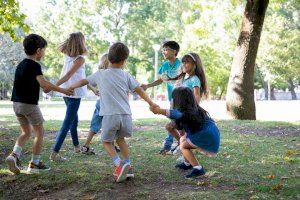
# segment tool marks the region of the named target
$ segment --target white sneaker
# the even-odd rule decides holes
[[[176,162],[180,163],[184,162],[184,158],[182,154],[176,161]]]
[[[52,152],[50,156],[50,161],[60,162],[67,161],[67,158],[63,157],[59,154],[54,152]]]
[[[5,159],[7,160],[5,160],[8,166],[9,170],[15,174],[19,174],[21,169],[21,165],[19,160],[16,154],[12,153]]]
[[[177,155],[181,154],[180,148],[179,144],[173,151],[173,155]]]

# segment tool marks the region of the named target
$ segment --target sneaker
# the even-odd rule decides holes
[[[200,169],[201,170],[193,168],[193,170],[184,177],[186,178],[194,178],[199,177],[205,175],[205,171],[203,167]]]
[[[159,152],[159,154],[165,155],[168,154],[172,154],[170,152],[171,148],[169,147],[163,147]]]
[[[127,175],[130,165],[127,163],[122,162],[124,161],[120,161],[119,165],[116,167],[115,168],[114,174],[116,181],[116,182],[120,182],[124,181],[127,177]]]
[[[186,165],[183,161],[182,163],[175,165],[175,169],[176,168],[184,170],[188,170],[193,168],[194,167],[190,164],[191,165]]]
[[[76,153],[80,153],[81,151],[81,149],[79,145],[74,147],[74,152]]]
[[[128,171],[126,175],[127,179],[130,178],[134,178],[134,169],[132,165],[130,165],[128,169]]]
[[[176,160],[177,163],[181,163],[185,161],[184,157],[183,156],[182,154],[181,156],[179,156]]]
[[[22,166],[21,167],[21,163],[19,159],[15,153],[11,153],[6,159],[6,162],[8,166],[9,170],[15,174],[19,174]]]
[[[30,162],[27,170],[28,173],[39,173],[45,171],[49,171],[50,169],[50,167],[46,166],[41,160],[38,165],[37,165],[32,162]]]
[[[84,146],[81,147],[81,153],[88,155],[95,155],[95,153],[94,149],[84,145]]]
[[[180,146],[178,145],[171,150],[171,151],[173,155],[177,155],[181,153],[180,148]]]
[[[67,158],[61,156],[60,154],[56,153],[52,152],[54,153],[51,153],[50,157],[50,161],[60,162],[67,161]]]
[[[114,146],[117,153],[120,152],[120,149],[116,146]]]

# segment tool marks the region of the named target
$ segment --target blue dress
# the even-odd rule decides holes
[[[192,145],[204,150],[207,152],[216,154],[218,152],[220,144],[220,133],[218,128],[213,120],[209,118],[205,118],[204,123],[199,123],[199,127],[198,127],[192,131],[190,127],[188,127],[188,125],[183,119],[183,113],[175,109],[169,109],[171,110],[167,110],[167,115],[170,119],[174,119],[182,124],[182,128],[184,129],[186,133],[186,137],[192,144]]]

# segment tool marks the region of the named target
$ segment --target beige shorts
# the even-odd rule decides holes
[[[22,103],[18,102],[13,102],[13,108],[18,120],[21,125],[29,124],[34,125],[41,125],[44,121],[41,111],[38,105]]]

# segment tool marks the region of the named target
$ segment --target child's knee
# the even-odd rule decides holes
[[[175,128],[174,127],[172,123],[169,123],[165,125],[166,130],[171,131]]]

